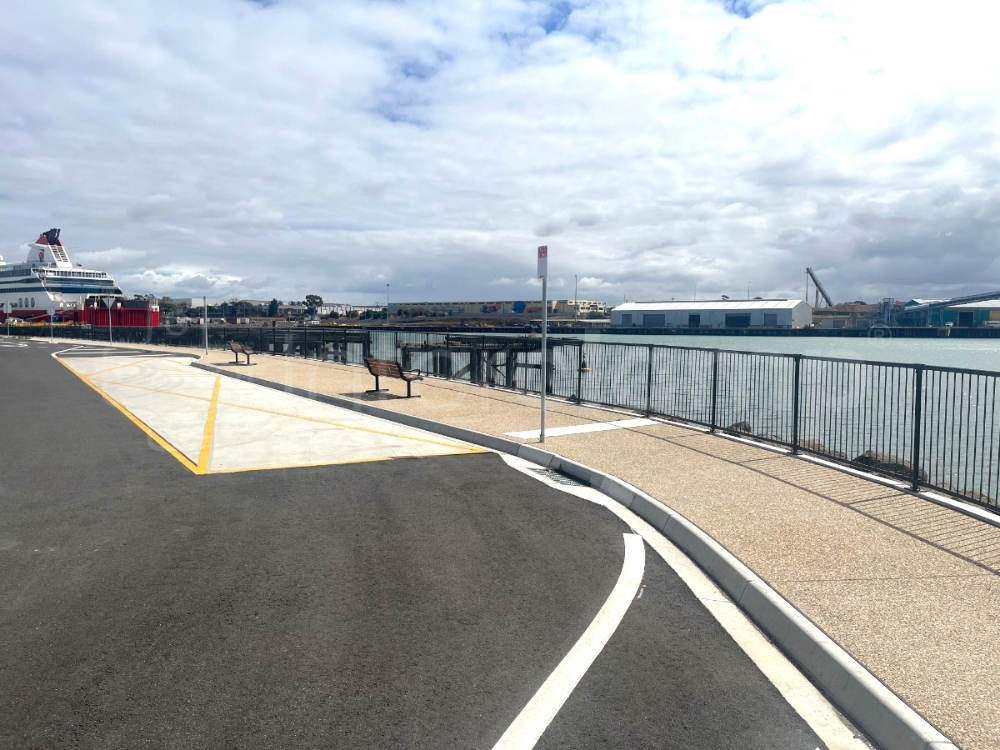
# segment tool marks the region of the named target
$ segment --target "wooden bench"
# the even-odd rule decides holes
[[[242,343],[235,341],[229,341],[228,344],[229,348],[234,352],[236,358],[235,363],[240,365],[240,354],[246,355],[246,364],[250,365],[250,356],[253,352],[245,347]]]
[[[365,392],[375,393],[389,389],[379,389],[379,377],[387,377],[401,379],[407,383],[407,398],[413,397],[411,393],[411,382],[417,380],[423,380],[419,370],[413,371],[417,374],[408,374],[404,371],[399,363],[391,360],[382,360],[365,356],[364,361],[368,370],[375,378],[375,389]]]

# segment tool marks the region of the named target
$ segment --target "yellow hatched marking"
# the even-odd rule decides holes
[[[305,468],[321,466],[340,465],[409,459],[414,458],[425,458],[456,455],[466,455],[470,453],[483,453],[487,451],[477,449],[475,450],[464,450],[445,453],[437,453],[402,456],[392,456],[357,459],[342,461],[332,461],[274,466],[270,466],[215,470],[208,473],[214,474],[231,473],[239,473],[253,471]]]
[[[55,358],[72,373],[81,379],[86,385],[94,390],[108,401],[138,427],[184,466],[195,473],[199,473],[196,466],[173,446],[103,390],[89,381],[89,379],[58,358]]]
[[[130,367],[154,360],[163,358],[162,354],[161,356],[148,357],[143,359],[115,366],[84,375],[84,377],[90,378],[94,376],[116,370]]]
[[[218,400],[221,382],[221,376],[216,376],[216,379],[206,421],[205,429],[197,468],[200,473],[207,473],[209,464],[218,404]]]
[[[378,430],[371,428],[349,425],[322,419],[280,412],[242,404],[220,401],[219,405],[247,410],[338,427],[344,429],[372,433],[407,440],[421,442],[459,449],[472,453],[488,452],[484,449],[472,448],[448,442]],[[209,398],[164,390],[100,379],[96,378],[97,382],[169,395],[205,402],[212,402]]]
[[[90,387],[105,398],[157,443],[195,474],[211,474],[312,467],[439,456],[487,453],[485,449],[463,446],[446,442],[342,424],[325,420],[280,412],[249,406],[220,401],[218,397],[221,383],[221,376],[217,376],[212,398],[208,398],[99,379],[94,380],[102,383],[181,397],[210,403],[210,410],[198,465],[195,464],[103,390],[58,357],[59,362]],[[285,465],[269,467],[255,467],[208,471],[207,466],[210,453],[216,414],[218,405],[250,410],[352,430],[374,433],[406,440],[430,443],[457,449],[451,452],[408,456],[394,456]]]

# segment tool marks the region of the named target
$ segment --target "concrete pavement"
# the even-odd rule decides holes
[[[214,747],[490,748],[602,609],[623,569],[623,536],[632,532],[618,517],[509,469],[495,454],[413,455],[392,461],[374,460],[265,471],[213,471],[214,446],[240,442],[235,428],[213,432],[204,472],[194,471],[166,446],[199,468],[212,401],[269,409],[288,425],[320,418],[342,444],[362,429],[314,403],[291,404],[282,393],[230,390],[205,373],[182,373],[162,358],[76,355],[66,368],[50,356],[56,346],[34,344],[0,351],[0,447],[6,463],[0,478],[0,618],[6,646],[0,653],[0,745],[7,747]],[[642,587],[597,659],[542,736],[538,747],[803,748],[827,747],[662,559],[646,551]],[[250,439],[243,461],[268,454]],[[397,450],[400,432],[379,449]],[[417,430],[408,442],[423,445]]]
[[[964,748],[1000,748],[1000,688],[994,678],[1000,671],[1000,529],[893,489],[818,464],[680,426],[662,424],[552,436],[545,448],[622,478],[683,513],[745,562],[907,701]],[[537,398],[450,381],[428,380],[415,386],[422,399],[405,401],[402,385],[388,380],[392,398],[381,399],[378,405],[495,435],[537,429]],[[324,393],[365,400],[372,378],[361,368],[282,357],[260,357],[252,375]],[[547,424],[553,427],[569,427],[622,420],[623,414],[553,401]],[[222,363],[226,355],[213,351],[205,361]]]

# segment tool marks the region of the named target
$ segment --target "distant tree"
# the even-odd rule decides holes
[[[322,296],[314,295],[306,295],[305,300],[305,304],[309,310],[310,314],[314,313],[316,308],[322,306],[323,302]]]
[[[279,307],[279,301],[274,297],[268,305],[268,317],[275,317],[278,315]]]
[[[606,315],[599,311],[593,311],[588,314],[587,319],[605,319]]]
[[[331,312],[328,317],[332,320],[336,320],[340,317],[340,313],[336,311],[331,311]]]
[[[351,310],[347,312],[347,317],[350,319],[356,319],[360,316],[357,310]]]
[[[177,304],[168,296],[163,296],[159,301],[160,313],[166,316],[171,316],[176,314],[178,310]]]

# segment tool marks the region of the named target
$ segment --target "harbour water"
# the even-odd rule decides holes
[[[793,354],[883,362],[919,364],[1000,372],[1000,339],[952,339],[948,338],[918,339],[814,337],[700,336],[592,334],[574,337],[594,342],[644,344],[723,349],[741,351]]]

